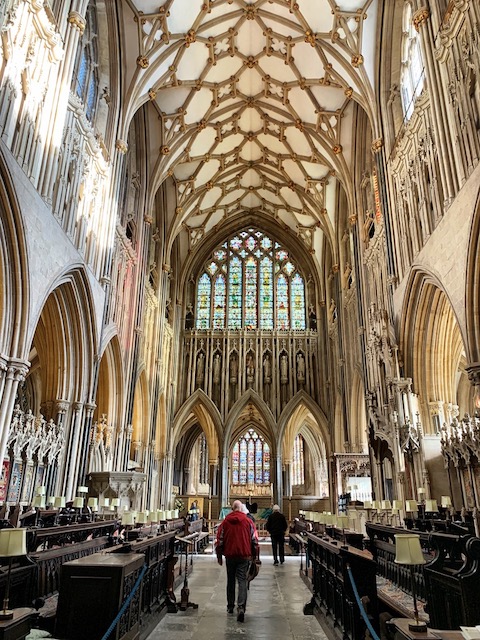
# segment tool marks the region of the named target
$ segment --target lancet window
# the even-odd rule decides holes
[[[404,12],[403,27],[402,49],[401,92],[403,111],[406,120],[409,120],[413,112],[416,99],[421,95],[425,82],[425,72],[420,43],[420,37],[414,26],[412,18],[412,6],[407,2]]]
[[[294,444],[293,458],[292,471],[292,485],[303,485],[305,480],[304,467],[304,438],[299,434],[295,437]]]
[[[223,329],[304,330],[306,326],[305,293],[305,280],[286,249],[282,245],[259,230],[248,228],[232,236],[215,250],[204,266],[197,283],[196,322],[196,329]]]
[[[270,450],[269,446],[261,436],[256,433],[253,429],[249,429],[234,445],[232,455],[232,485],[266,485],[270,484]]]
[[[72,90],[79,99],[83,102],[87,119],[91,122],[94,117],[97,104],[98,92],[98,71],[97,24],[96,13],[94,5],[90,3],[87,10],[86,19],[86,26],[79,47],[73,77],[73,83]]]

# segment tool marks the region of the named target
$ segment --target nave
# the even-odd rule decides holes
[[[259,574],[251,584],[244,623],[237,622],[236,615],[228,615],[226,609],[226,568],[218,565],[215,555],[206,554],[194,556],[192,572],[189,579],[190,601],[198,605],[198,609],[189,608],[187,611],[174,614],[167,613],[146,640],[187,640],[191,638],[198,640],[213,640],[237,638],[241,635],[244,640],[281,638],[285,640],[327,640],[315,616],[307,616],[303,614],[303,605],[311,600],[311,594],[299,576],[300,556],[286,556],[284,565],[274,567],[269,543],[261,545],[261,556],[262,564]],[[181,586],[175,592],[179,603]]]

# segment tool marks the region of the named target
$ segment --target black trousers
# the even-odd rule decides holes
[[[271,539],[274,562],[278,562],[278,558],[283,564],[284,560],[284,548],[285,538],[284,534],[277,534],[275,535],[271,535]]]

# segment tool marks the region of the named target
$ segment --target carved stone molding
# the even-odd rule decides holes
[[[75,11],[71,11],[68,16],[68,22],[71,26],[79,31],[81,36],[84,33],[86,25],[86,20],[82,15]]]

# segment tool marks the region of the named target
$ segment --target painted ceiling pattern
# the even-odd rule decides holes
[[[374,101],[372,87],[377,0],[172,0],[130,0],[124,17],[131,58],[136,62],[128,92],[131,116],[148,99],[158,108],[162,142],[154,155],[153,186],[158,186],[166,175],[173,175],[178,188],[177,230],[188,229],[193,244],[207,232],[240,211],[262,211],[296,232],[313,251],[320,246],[322,233],[331,234],[335,224],[335,194],[340,183],[350,199],[353,121],[351,108],[355,100],[369,113]]]

